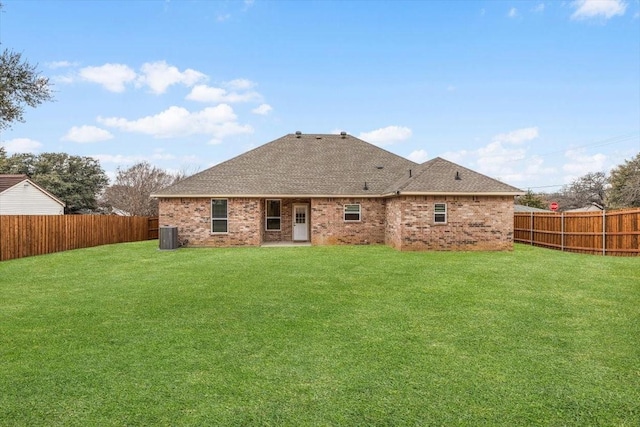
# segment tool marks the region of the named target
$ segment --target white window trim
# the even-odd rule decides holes
[[[221,235],[230,233],[229,232],[229,217],[228,219],[229,213],[228,215],[229,208],[228,203],[228,199],[222,198],[212,198],[211,201],[211,219],[210,224],[211,230],[211,234]],[[215,200],[225,200],[226,202],[226,217],[224,218],[214,218],[213,215],[213,201]],[[213,221],[216,220],[220,221],[225,220],[227,224],[226,231],[224,232],[214,232],[213,229]]]
[[[434,210],[433,223],[436,225],[446,225],[448,222],[448,208],[447,203],[434,203]],[[444,206],[444,212],[437,212],[436,210],[436,206],[437,206],[440,205]],[[437,215],[444,215],[444,221],[437,221],[436,218]]]
[[[265,199],[265,231],[275,232],[280,231],[282,231],[282,200],[280,199]],[[267,216],[268,212],[268,202],[271,201],[278,201],[280,205],[280,216]],[[271,219],[276,219],[276,218],[280,220],[280,227],[277,229],[268,229],[268,220]]]
[[[345,204],[343,207],[343,218],[344,222],[361,222],[362,220],[362,208],[361,204],[357,203],[348,203],[350,204]],[[358,206],[358,219],[356,220],[350,220],[346,219],[347,211],[347,206]],[[349,212],[349,214],[355,214],[355,212]]]

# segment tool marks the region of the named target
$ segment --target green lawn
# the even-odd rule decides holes
[[[515,425],[636,426],[640,424],[640,259],[578,255],[519,245],[510,253],[403,253],[383,246],[157,250],[157,241],[98,247],[0,263],[0,425],[269,425],[273,426],[364,425]]]

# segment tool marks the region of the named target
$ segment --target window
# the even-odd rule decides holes
[[[446,203],[435,203],[434,208],[434,223],[444,224],[447,223],[447,207]]]
[[[273,200],[267,199],[265,208],[266,216],[266,231],[280,231],[281,227],[281,200]]]
[[[361,219],[361,206],[358,204],[349,204],[344,206],[344,221],[360,221]]]
[[[211,203],[212,221],[212,233],[228,233],[228,222],[227,203],[227,199],[212,199]]]

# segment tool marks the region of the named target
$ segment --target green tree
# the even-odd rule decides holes
[[[182,179],[185,175],[181,173],[177,174],[171,174],[146,162],[140,162],[126,169],[118,169],[116,178],[114,184],[107,188],[102,196],[100,204],[109,209],[114,208],[129,215],[146,216],[158,216],[158,201],[150,197],[151,194],[159,190],[175,183]]]
[[[97,206],[97,195],[102,192],[108,183],[108,178],[97,160],[90,157],[71,156],[65,153],[45,153],[38,155],[29,153],[25,154],[15,154],[0,161],[0,173],[21,174],[26,174],[36,183],[66,203],[65,212],[70,213],[76,213],[82,210],[95,210]]]
[[[640,152],[635,157],[630,160],[626,160],[624,164],[618,166],[612,170],[609,180],[611,187],[608,194],[608,201],[612,207],[640,207]]]
[[[41,75],[37,69],[37,65],[32,65],[22,58],[22,54],[5,48],[0,55],[0,131],[9,128],[11,124],[16,121],[22,122],[25,106],[35,107],[42,103],[53,99],[50,82],[48,78]],[[0,12],[3,6],[0,1]]]
[[[541,196],[536,194],[529,189],[525,195],[516,198],[516,204],[537,208],[542,209],[547,209],[548,205],[546,201]]]

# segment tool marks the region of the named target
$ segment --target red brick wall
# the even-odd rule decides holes
[[[161,198],[159,205],[159,226],[178,226],[178,239],[190,246],[239,246],[250,245],[257,246],[261,244],[260,240],[261,232],[264,228],[263,219],[264,202],[259,199],[241,198],[228,198],[228,234],[211,234],[211,198]]]
[[[385,243],[393,248],[401,250],[402,246],[402,212],[403,208],[402,205],[405,198],[392,198],[386,200],[386,213],[385,236]]]
[[[511,250],[513,246],[513,197],[504,196],[449,196],[445,197],[423,196],[407,196],[388,200],[387,208],[386,243],[399,250]],[[433,220],[434,203],[447,203],[447,224],[435,224]]]
[[[375,198],[325,198],[311,200],[311,244],[316,245],[353,244],[383,244],[385,240],[385,199]],[[344,222],[344,204],[361,204],[361,222]]]
[[[249,198],[228,198],[228,234],[211,234],[211,198],[160,199],[159,226],[178,226],[178,238],[191,246],[228,246],[259,245],[263,242],[292,241],[292,204],[297,203],[310,203],[310,231],[311,243],[315,245],[348,244],[387,244],[399,250],[510,250],[513,246],[513,197],[463,196],[457,197],[403,196],[389,199],[371,198],[330,198],[303,200],[281,199],[281,231],[265,231],[265,199]],[[361,222],[344,222],[344,204],[357,203],[361,205]],[[433,224],[434,203],[447,203],[447,224]]]

